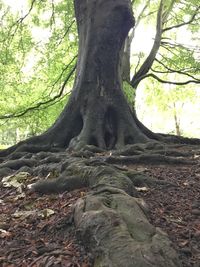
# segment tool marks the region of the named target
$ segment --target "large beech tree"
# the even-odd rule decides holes
[[[69,147],[79,149],[87,145],[94,145],[104,149],[120,148],[127,144],[144,143],[150,139],[159,140],[163,140],[163,136],[153,133],[144,126],[137,118],[135,113],[129,107],[122,91],[122,82],[128,61],[127,56],[130,52],[129,36],[127,37],[129,30],[134,27],[134,19],[132,13],[132,7],[130,1],[115,1],[117,3],[100,1],[92,1],[87,3],[78,1],[74,3],[78,29],[79,47],[78,60],[76,70],[76,76],[72,93],[68,102],[62,113],[53,125],[46,132],[39,136],[31,138],[16,145],[7,150],[5,153],[10,153],[20,146],[56,147],[65,148]],[[160,44],[163,24],[163,2],[161,0],[157,16],[157,30],[155,42],[149,55],[136,74],[131,81],[132,86],[135,88],[139,82],[148,72],[152,65]],[[169,137],[174,141],[177,137]]]
[[[129,1],[117,1],[114,3],[111,1],[93,1],[86,3],[83,1],[75,1],[75,11],[78,25],[79,43],[79,53],[76,78],[71,98],[64,111],[51,129],[45,134],[45,138],[49,139],[50,143],[61,146],[79,148],[87,144],[95,145],[101,148],[118,148],[130,143],[141,142],[145,142],[147,139],[143,133],[137,127],[133,117],[122,92],[121,67],[121,58],[124,42],[130,28],[134,26],[134,22]]]
[[[31,187],[35,190],[43,193],[64,191],[87,186],[91,188],[90,193],[78,201],[74,208],[73,218],[74,224],[82,241],[93,254],[95,267],[106,266],[110,267],[125,266],[129,267],[140,266],[175,267],[179,266],[178,258],[166,234],[151,225],[146,218],[147,210],[146,206],[141,199],[137,198],[137,193],[134,186],[140,184],[156,184],[157,181],[127,170],[109,166],[109,163],[120,161],[120,157],[106,157],[102,156],[96,157],[93,152],[102,152],[108,149],[121,149],[127,145],[133,144],[126,150],[112,153],[122,153],[122,159],[134,162],[154,160],[182,163],[182,159],[175,159],[165,155],[181,155],[179,151],[166,150],[166,146],[158,142],[166,137],[154,134],[142,125],[129,107],[122,91],[122,59],[125,40],[129,31],[134,25],[134,21],[130,0],[74,0],[75,12],[78,27],[79,43],[79,50],[76,77],[73,90],[70,99],[62,113],[50,129],[41,135],[26,140],[6,150],[0,152],[1,160],[1,176],[14,171],[24,171],[24,167],[33,174],[45,174],[52,170],[59,174],[57,179],[42,181]],[[159,151],[164,151],[164,155],[152,155],[154,147]],[[132,152],[132,158],[124,157]],[[145,155],[141,155],[145,150],[149,152]],[[151,142],[154,138],[157,142]],[[162,0],[160,8],[162,10]]]
[[[70,99],[62,113],[52,127],[45,133],[37,137],[29,139],[24,143],[29,144],[46,146],[80,148],[88,144],[97,146],[101,148],[119,148],[127,144],[131,144],[141,142],[146,142],[148,138],[137,125],[133,115],[122,92],[122,58],[125,39],[129,31],[134,25],[134,20],[132,14],[132,9],[129,1],[91,1],[87,2],[83,1],[75,1],[75,12],[77,20],[79,40],[79,51],[76,77],[73,90]]]

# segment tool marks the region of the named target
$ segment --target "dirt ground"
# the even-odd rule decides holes
[[[65,192],[62,194],[40,195],[30,192],[26,185],[33,182],[38,178],[29,176],[24,183],[24,188],[19,188],[11,186],[5,188],[5,184],[1,183],[0,192],[0,262],[1,267],[28,266],[32,267],[41,266],[90,267],[93,263],[92,256],[83,247],[76,237],[76,232],[73,227],[72,216],[73,205],[77,199],[85,195],[87,188],[83,188],[72,192]],[[158,185],[153,188],[143,187],[137,189],[140,196],[145,200],[149,207],[149,219],[152,224],[160,228],[168,234],[178,253],[184,267],[200,267],[200,164],[192,165],[182,165],[156,164],[152,165],[148,164],[129,164],[122,167],[124,167],[144,172],[149,175],[160,180],[164,180],[172,182],[178,186],[162,188]]]
[[[144,199],[149,206],[150,210],[150,222],[154,225],[160,227],[163,231],[167,232],[174,245],[175,248],[178,252],[181,260],[184,267],[200,267],[200,166],[163,166],[145,166],[147,173],[158,179],[162,179],[176,183],[178,187],[158,188],[150,189],[146,191],[140,192],[141,197]]]

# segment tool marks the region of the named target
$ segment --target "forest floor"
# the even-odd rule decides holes
[[[44,266],[87,267],[92,266],[92,256],[84,249],[82,245],[76,237],[76,232],[73,226],[72,219],[73,206],[78,198],[83,197],[89,189],[84,188],[70,192],[65,192],[62,194],[38,195],[40,194],[30,192],[26,185],[34,182],[39,178],[30,176],[26,177],[23,182],[23,186],[18,187],[16,183],[11,183],[2,180],[0,187],[0,203],[1,207],[0,218],[0,265],[4,267],[24,266],[35,267]],[[160,228],[167,233],[179,255],[181,261],[184,267],[200,267],[200,161],[198,157],[197,164],[192,165],[177,164],[179,165],[159,164],[137,164],[129,163],[121,166],[124,168],[140,171],[160,180],[165,180],[178,185],[174,187],[162,187],[158,185],[153,188],[144,187],[138,188],[139,196],[143,198],[149,207],[149,219],[152,224]]]

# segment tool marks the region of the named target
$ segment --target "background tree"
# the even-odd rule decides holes
[[[187,125],[184,120],[188,117],[191,117],[191,109],[193,109],[193,105],[198,109],[194,103],[198,103],[199,99],[198,92],[191,84],[189,89],[187,86],[178,87],[171,85],[166,84],[165,86],[161,87],[158,81],[153,79],[151,84],[155,85],[153,89],[149,90],[147,83],[146,88],[144,94],[145,95],[143,100],[145,105],[147,109],[151,109],[151,116],[155,116],[159,124],[163,124],[158,127],[169,129],[172,134],[181,135],[185,134],[189,135],[189,130]],[[159,117],[155,115],[158,112],[163,115]],[[154,102],[154,106],[151,105],[152,102]],[[165,125],[169,122],[170,122],[170,125]],[[170,120],[167,118],[171,118]],[[195,133],[192,134],[195,135]],[[195,136],[198,137],[198,135]]]

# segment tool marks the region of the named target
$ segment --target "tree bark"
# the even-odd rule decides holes
[[[147,137],[141,132],[135,123],[130,109],[122,92],[121,69],[121,58],[124,42],[129,30],[134,24],[131,7],[129,1],[111,1],[100,0],[96,1],[75,1],[75,12],[77,20],[79,39],[79,54],[76,77],[74,87],[71,98],[68,104],[58,120],[48,132],[48,134],[56,133],[53,138],[53,142],[57,141],[59,145],[67,147],[80,148],[87,144],[91,144],[103,148],[118,148],[130,143],[141,142],[147,141]]]
[[[88,144],[97,146],[104,149],[119,148],[127,144],[141,142],[145,142],[149,139],[142,132],[135,123],[134,118],[122,91],[121,68],[121,56],[123,52],[124,42],[130,28],[134,26],[134,19],[132,15],[132,9],[129,0],[118,0],[114,1],[98,0],[89,1],[83,0],[75,0],[75,13],[77,20],[79,40],[79,52],[76,77],[73,90],[69,101],[62,113],[52,127],[42,135],[37,138],[37,142],[43,145],[47,143],[51,146],[68,147],[79,149]]]

